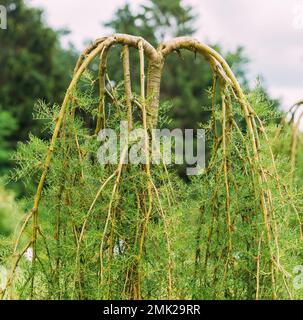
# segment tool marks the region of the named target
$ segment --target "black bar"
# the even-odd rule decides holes
[[[147,319],[172,317],[175,318],[204,319],[229,318],[229,317],[242,319],[248,316],[253,317],[261,317],[260,309],[268,309],[272,317],[288,310],[291,315],[299,308],[299,313],[302,309],[302,302],[296,301],[180,301],[153,301],[148,301],[0,301],[0,319],[16,319],[16,317],[22,317],[22,319],[44,319],[45,317],[53,319],[70,319],[97,320],[100,319],[132,319],[143,318]]]

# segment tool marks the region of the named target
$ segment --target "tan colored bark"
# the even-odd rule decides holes
[[[133,99],[132,95],[131,82],[130,71],[129,54],[129,50],[128,45],[124,45],[123,50],[123,60],[124,80],[124,84],[126,101],[127,109],[128,129],[130,131],[131,131],[133,126],[132,111],[132,99]]]

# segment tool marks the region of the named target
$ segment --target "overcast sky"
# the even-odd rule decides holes
[[[196,36],[199,40],[211,43],[219,42],[226,49],[233,49],[240,45],[245,47],[246,53],[250,60],[249,69],[249,77],[254,81],[258,75],[262,75],[266,85],[272,96],[282,98],[284,108],[303,98],[303,0],[184,0],[184,3],[193,5],[200,17],[196,25],[198,32]],[[104,29],[102,23],[110,19],[118,7],[124,4],[127,0],[26,0],[29,4],[45,8],[45,18],[48,24],[55,28],[67,27],[72,33],[64,40],[65,45],[70,40],[77,48],[82,49],[85,41],[105,35],[110,31]],[[145,0],[131,0],[127,1],[135,8]]]

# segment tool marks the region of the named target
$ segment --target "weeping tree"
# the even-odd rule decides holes
[[[124,34],[116,34],[95,41],[80,57],[61,107],[50,108],[41,103],[37,109],[38,118],[49,119],[48,129],[53,133],[50,143],[32,136],[29,143],[20,145],[16,160],[20,165],[16,175],[25,179],[33,176],[37,178],[38,186],[34,199],[34,204],[21,227],[14,245],[10,272],[1,298],[62,299],[97,299],[200,298],[210,299],[255,298],[297,298],[291,284],[291,269],[300,262],[301,235],[300,198],[289,191],[289,182],[282,169],[284,163],[276,162],[264,124],[255,110],[254,101],[244,95],[231,69],[218,52],[193,38],[183,37],[164,42],[156,49],[143,38]],[[211,120],[205,127],[212,155],[208,166],[199,176],[192,178],[191,185],[185,185],[165,163],[164,158],[157,166],[151,163],[152,130],[165,120],[159,100],[161,80],[166,57],[181,50],[188,50],[203,57],[213,72],[213,84],[210,93]],[[119,132],[119,120],[126,120],[131,142],[137,141],[132,135],[132,128],[143,128],[142,140],[144,164],[125,164],[129,147],[120,147],[117,164],[99,165],[96,156],[99,147],[97,137],[101,129],[109,128]],[[106,66],[113,46],[122,46],[122,84],[112,85]],[[133,93],[129,60],[130,48],[138,51],[140,80],[140,92]],[[88,70],[97,58],[99,63],[98,74],[94,74]],[[32,254],[30,262],[23,257],[29,250]],[[95,98],[96,82],[99,96]]]

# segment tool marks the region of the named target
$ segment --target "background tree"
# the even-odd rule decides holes
[[[10,112],[1,110],[1,107],[0,109],[0,163],[2,164],[0,167],[0,175],[1,175],[5,174],[6,168],[10,166],[10,162],[11,150],[13,149],[13,145],[11,141],[8,140],[8,137],[12,136],[15,132],[17,128],[16,120],[14,118]]]
[[[26,141],[29,132],[38,133],[41,124],[33,119],[32,115],[34,105],[38,98],[45,100],[51,104],[60,103],[71,74],[75,57],[72,49],[66,50],[62,49],[59,40],[64,31],[55,31],[45,25],[41,9],[33,8],[26,6],[23,0],[4,0],[0,3],[7,8],[8,30],[0,30],[0,42],[1,46],[0,57],[1,70],[0,75],[0,120],[7,119],[7,121],[0,121],[0,169],[2,173],[12,166],[8,161],[9,151],[14,149],[18,141]],[[5,149],[2,141],[5,130]]]

